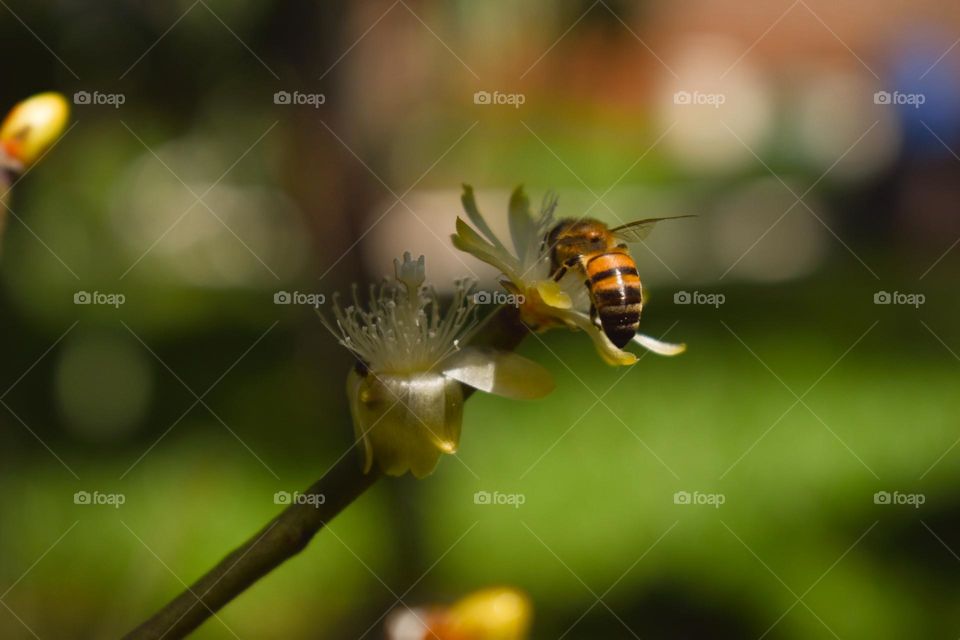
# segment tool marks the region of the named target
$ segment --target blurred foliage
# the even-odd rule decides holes
[[[804,130],[791,96],[813,94],[784,60],[758,50],[746,59],[770,60],[767,111],[745,119],[774,123],[754,139],[759,155],[798,195],[814,183],[809,199],[822,224],[799,205],[757,250],[775,258],[811,246],[809,260],[785,276],[760,261],[751,274],[720,275],[794,200],[747,150],[712,168],[686,162],[677,149],[650,148],[667,127],[656,111],[664,89],[650,79],[668,75],[612,13],[598,4],[528,77],[524,109],[479,110],[469,96],[498,81],[504,90],[592,4],[412,2],[397,6],[352,48],[390,3],[218,2],[10,3],[0,28],[5,104],[40,90],[121,92],[123,107],[74,105],[75,127],[14,191],[0,265],[0,483],[0,638],[115,638],[143,619],[275,515],[274,492],[301,489],[319,477],[352,443],[342,380],[352,361],[306,307],[273,305],[276,290],[333,292],[377,277],[365,231],[405,189],[454,194],[421,223],[410,218],[408,242],[452,233],[460,182],[496,189],[524,182],[532,194],[556,187],[565,216],[584,210],[619,177],[624,181],[607,199],[621,215],[699,212],[696,229],[656,232],[650,248],[687,260],[675,279],[655,255],[638,251],[638,263],[652,290],[643,331],[691,346],[676,360],[648,355],[629,371],[604,367],[581,337],[555,332],[525,341],[521,352],[553,369],[559,388],[546,402],[518,403],[479,395],[468,402],[460,452],[428,479],[381,482],[321,533],[306,551],[243,594],[197,632],[196,637],[262,637],[380,637],[385,614],[396,606],[447,603],[486,585],[511,584],[532,596],[534,638],[630,638],[624,623],[645,638],[760,637],[798,639],[826,637],[956,637],[960,535],[957,451],[958,256],[952,252],[926,273],[956,238],[956,161],[941,143],[919,145],[909,136],[928,135],[912,113],[903,147],[873,151],[833,173],[805,147],[817,132],[842,148],[862,132],[828,128],[846,118],[820,117]],[[655,22],[670,3],[610,3],[627,24],[679,41],[694,12]],[[850,68],[805,49],[806,36],[782,34],[787,58],[815,60],[817,73]],[[725,293],[722,307],[672,305],[673,292],[698,288]],[[274,105],[276,90],[324,92],[322,108]],[[924,292],[921,308],[872,304],[877,290]],[[76,491],[123,492],[121,508],[73,504]],[[125,294],[121,308],[73,304],[79,291]],[[925,494],[923,507],[873,504],[876,491]],[[674,504],[676,491],[724,494],[722,507]],[[477,491],[524,494],[522,506],[475,504]],[[479,83],[439,40],[478,70]],[[399,204],[384,222],[406,214]]]

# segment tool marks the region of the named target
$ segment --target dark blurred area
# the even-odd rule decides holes
[[[509,190],[523,183],[536,203],[550,188],[559,194],[561,216],[593,216],[613,225],[638,218],[695,213],[698,219],[663,225],[634,253],[649,297],[642,330],[690,345],[678,359],[647,356],[629,370],[604,366],[584,337],[554,331],[520,349],[555,372],[558,388],[548,400],[522,404],[479,395],[467,405],[461,450],[428,479],[382,481],[295,558],[234,601],[196,633],[197,638],[381,638],[384,614],[398,607],[448,602],[487,584],[513,584],[534,601],[534,638],[954,638],[960,635],[960,396],[960,300],[960,6],[946,1],[762,1],[377,2],[98,2],[0,2],[0,37],[6,106],[38,91],[58,90],[73,100],[72,126],[53,150],[13,188],[0,264],[0,638],[115,638],[144,619],[277,513],[276,493],[305,488],[343,455],[356,455],[343,387],[352,358],[320,324],[311,300],[382,278],[402,251],[426,254],[428,280],[447,292],[454,277],[473,276],[492,288],[496,273],[450,245],[462,183],[474,185],[481,210],[504,231]],[[524,495],[523,505],[477,504],[475,493]]]

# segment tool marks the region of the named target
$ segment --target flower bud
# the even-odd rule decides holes
[[[386,632],[388,640],[525,640],[529,635],[532,617],[532,605],[525,593],[510,587],[496,587],[479,590],[469,594],[448,607],[434,605],[414,608],[405,606],[392,612],[386,621]]]
[[[522,640],[527,637],[532,616],[532,606],[527,596],[518,590],[507,587],[496,587],[473,592],[452,605],[447,612],[445,628],[446,634],[437,634],[444,638],[462,638],[472,640]]]
[[[8,157],[26,168],[39,159],[64,131],[69,115],[69,107],[66,99],[61,94],[54,92],[46,92],[35,95],[20,102],[12,108],[0,126],[0,148]]]

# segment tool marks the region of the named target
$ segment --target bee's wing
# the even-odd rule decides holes
[[[654,218],[633,221],[617,227],[610,230],[615,236],[627,242],[641,242],[647,238],[655,225],[659,222],[666,220],[697,217],[693,215],[678,216]]]

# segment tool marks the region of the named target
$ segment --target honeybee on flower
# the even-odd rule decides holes
[[[476,323],[475,285],[469,280],[456,281],[452,303],[443,312],[435,289],[425,286],[425,257],[415,260],[406,252],[401,260],[394,260],[395,279],[370,288],[367,305],[361,304],[354,287],[353,303],[343,308],[337,295],[334,299],[333,322],[321,314],[323,323],[359,361],[348,375],[347,391],[356,438],[363,446],[363,471],[369,473],[375,463],[384,474],[399,476],[409,471],[416,477],[424,477],[434,470],[442,453],[455,454],[459,445],[464,399],[463,385],[508,398],[531,399],[543,397],[553,389],[552,377],[543,367],[514,353],[469,346],[465,342]]]
[[[636,355],[621,348],[631,341],[655,353],[667,356],[678,355],[686,349],[685,345],[667,343],[637,332],[643,295],[638,275],[624,243],[642,238],[660,219],[640,220],[612,230],[597,220],[555,219],[557,197],[548,193],[537,216],[533,216],[529,200],[520,186],[511,194],[508,212],[509,229],[514,250],[513,254],[496,235],[478,210],[472,188],[465,184],[461,200],[466,214],[477,230],[458,217],[453,242],[456,247],[499,269],[504,276],[501,285],[524,302],[520,305],[521,320],[537,332],[559,327],[585,331],[591,338],[598,352],[608,364],[629,365],[637,361]],[[598,298],[600,294],[615,295],[616,299],[605,303]],[[598,261],[593,272],[589,267],[591,259]]]

